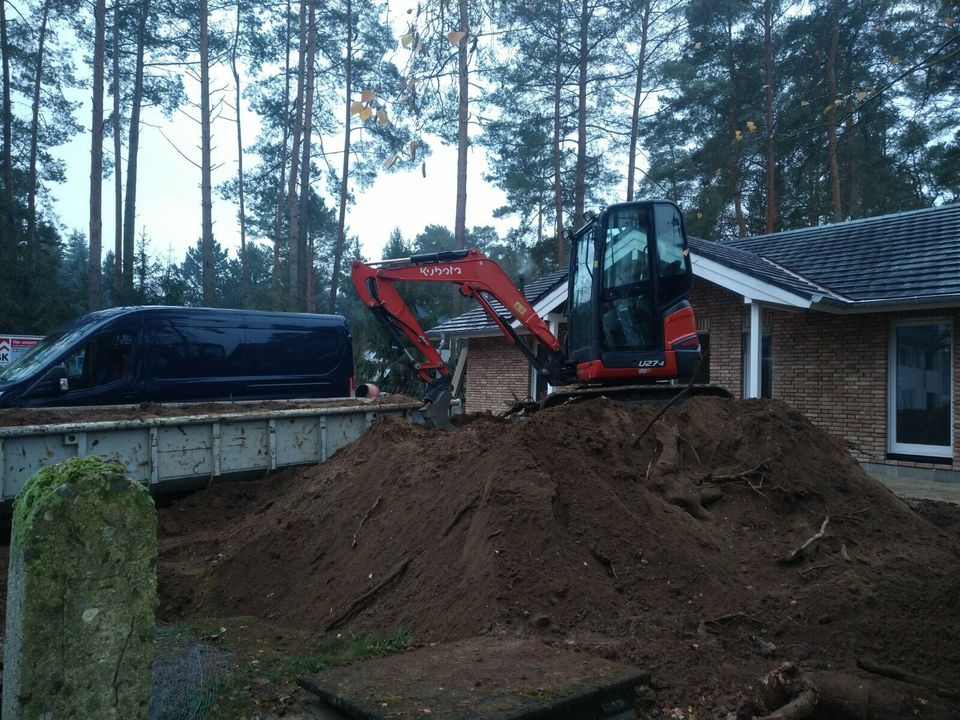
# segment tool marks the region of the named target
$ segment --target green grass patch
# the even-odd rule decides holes
[[[414,642],[409,632],[398,632],[385,636],[342,636],[327,638],[303,650],[286,654],[274,651],[260,650],[256,654],[238,660],[236,672],[223,679],[210,720],[239,720],[256,716],[263,712],[262,700],[271,700],[290,692],[299,678],[316,674],[326,667],[345,664],[399,652],[411,646]]]

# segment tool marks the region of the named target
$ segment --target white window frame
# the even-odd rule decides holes
[[[889,454],[906,455],[936,459],[952,460],[954,443],[954,426],[956,407],[956,395],[954,387],[954,360],[956,337],[953,319],[949,317],[933,317],[891,321],[888,342],[887,381],[887,449]],[[950,446],[929,445],[909,443],[900,443],[896,442],[897,361],[897,330],[901,327],[935,325],[946,324],[950,329],[950,387]]]

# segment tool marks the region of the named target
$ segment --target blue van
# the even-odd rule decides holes
[[[0,373],[0,407],[30,407],[132,404],[143,402],[175,402],[350,397],[354,390],[352,340],[347,320],[342,316],[200,308],[147,306],[109,309],[88,314],[50,334]]]

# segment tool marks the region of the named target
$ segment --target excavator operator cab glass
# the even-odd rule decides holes
[[[658,286],[657,296],[660,307],[664,310],[688,294],[692,284],[692,268],[684,236],[682,218],[678,209],[671,203],[654,203],[654,220],[656,228],[656,242]]]
[[[600,293],[600,350],[645,350],[654,348],[657,339],[653,311],[648,204],[638,204],[613,208],[607,215],[604,231],[604,245],[602,267],[602,285]]]

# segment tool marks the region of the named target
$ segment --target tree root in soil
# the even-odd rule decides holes
[[[956,705],[938,697],[937,691],[919,683],[887,679],[867,678],[834,671],[817,671],[803,672],[791,663],[785,663],[771,672],[761,680],[752,710],[763,720],[893,720],[901,718],[922,718],[928,720],[944,720],[955,717]],[[944,689],[942,683],[899,670],[898,675],[934,683]]]
[[[325,631],[329,632],[353,617],[362,610],[376,597],[378,593],[397,579],[407,570],[411,560],[408,558],[395,567],[386,577],[350,604],[345,610],[329,621],[325,627]]]
[[[780,559],[780,564],[791,564],[812,555],[819,542],[824,536],[831,517],[826,516],[822,523],[820,528],[816,533],[806,540],[799,546]]]
[[[673,426],[659,425],[654,432],[661,449],[658,456],[649,469],[648,476],[655,488],[659,490],[667,501],[682,508],[695,518],[706,521],[714,519],[712,515],[704,506],[717,500],[715,493],[711,492],[705,497],[697,484],[682,472],[679,447],[680,437],[678,429]]]

